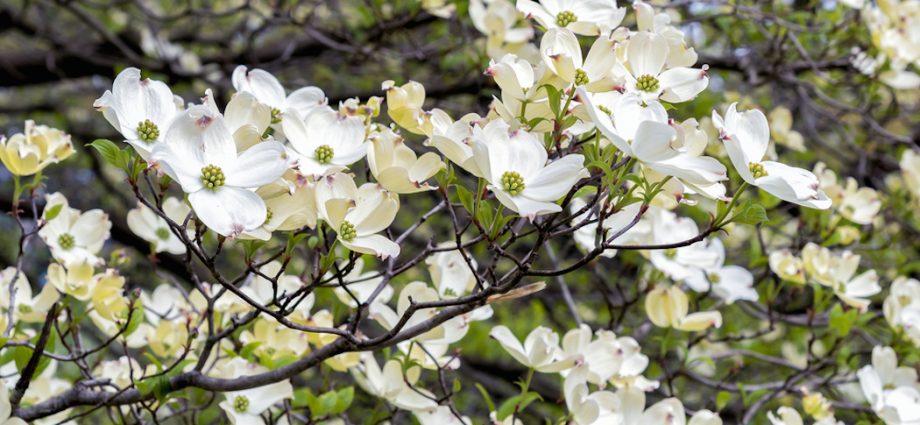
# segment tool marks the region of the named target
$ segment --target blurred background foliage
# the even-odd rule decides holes
[[[109,252],[129,263],[121,267],[132,287],[154,288],[165,275],[180,280],[185,273],[183,263],[163,253],[149,262],[150,247],[126,228],[125,213],[136,204],[122,175],[83,145],[97,138],[119,138],[92,105],[120,70],[133,65],[150,77],[164,81],[188,102],[194,102],[210,87],[223,104],[232,93],[229,75],[238,64],[262,68],[275,74],[289,91],[309,84],[323,88],[332,106],[345,99],[384,95],[379,85],[385,80],[422,82],[427,92],[426,108],[439,107],[456,119],[469,111],[485,115],[498,89],[483,72],[489,63],[483,37],[470,22],[467,1],[439,4],[407,0],[302,1],[4,0],[0,2],[0,134],[20,132],[26,118],[70,132],[79,154],[46,172],[48,191],[66,193],[72,206],[80,209],[103,208],[114,222]],[[830,0],[758,1],[680,1],[654,3],[671,13],[710,70],[710,89],[675,113],[681,118],[695,117],[705,124],[712,110],[732,101],[769,111],[782,105],[792,112],[794,129],[803,135],[808,151],[799,153],[782,146],[776,148],[788,163],[810,169],[818,160],[862,185],[886,192],[883,225],[897,227],[876,233],[868,225],[850,249],[863,255],[863,265],[887,272],[886,282],[896,274],[917,276],[920,266],[917,204],[904,189],[886,179],[898,170],[898,159],[903,149],[915,149],[920,135],[917,91],[896,91],[851,67],[854,50],[873,51],[870,35],[856,11]],[[677,386],[693,385],[693,381],[674,379],[658,366],[686,345],[688,336],[643,328],[638,280],[654,280],[657,276],[639,276],[640,256],[626,251],[615,258],[599,260],[564,278],[574,293],[583,320],[624,335],[645,334],[644,352],[653,360],[647,375]],[[463,364],[458,374],[471,383],[455,400],[464,413],[485,415],[486,406],[472,382],[482,383],[497,401],[518,393],[513,383],[527,373],[487,337],[493,323],[503,323],[522,336],[541,323],[563,331],[575,326],[555,284],[527,299],[497,305],[494,319],[476,323],[460,345]],[[774,356],[806,355],[806,339],[816,338],[831,346],[836,337],[790,326],[782,332],[768,313],[743,303],[721,308],[726,324],[703,343],[720,344],[760,334],[776,334],[751,343],[746,349]],[[798,242],[831,239],[818,213],[804,212],[791,204],[779,204],[763,195],[774,219],[765,226]],[[705,391],[680,391],[687,406],[712,405],[713,398],[744,398],[752,395],[734,386],[729,393],[719,383],[761,379],[773,373],[769,364],[750,369],[739,366],[722,372]],[[737,227],[728,235],[731,261],[762,274],[766,261],[753,230]],[[817,294],[809,287],[777,289],[771,306],[781,315],[806,315]],[[528,414],[555,417],[563,413],[558,382],[539,375],[531,387],[545,398]],[[394,228],[405,229],[437,201],[437,194],[417,195],[403,206]],[[13,263],[15,256],[15,222],[3,216],[0,220],[0,266]],[[49,260],[46,250],[31,248],[25,268],[31,282],[41,282]],[[0,209],[9,210],[12,184],[9,173],[0,169]],[[314,380],[309,372],[297,380],[321,391],[334,387],[334,379]],[[866,352],[837,351],[835,361],[843,365],[856,363]],[[360,393],[354,407],[373,412],[380,402]],[[396,284],[429,278],[422,268],[400,277]],[[318,293],[317,306],[339,307],[330,292]],[[563,255],[576,249],[572,240],[552,241]],[[704,223],[708,217],[698,209],[681,211]],[[453,235],[419,233],[439,243]],[[424,150],[419,137],[407,135],[415,150]],[[917,357],[916,351],[901,343],[899,352]],[[722,414],[727,423],[734,423],[731,409]],[[403,411],[393,423],[411,420]],[[853,418],[869,418],[854,411]]]

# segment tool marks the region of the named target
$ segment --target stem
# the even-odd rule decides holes
[[[716,224],[720,226],[725,218],[729,215],[732,210],[737,203],[740,195],[749,185],[747,182],[743,182],[736,191],[733,196],[728,206],[724,211],[715,221]]]

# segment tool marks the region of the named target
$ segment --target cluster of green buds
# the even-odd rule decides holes
[[[225,181],[225,177],[220,167],[210,164],[201,169],[202,174],[201,179],[204,186],[209,189],[214,190],[224,185]]]
[[[170,236],[170,230],[164,227],[160,227],[155,230],[155,235],[161,240],[168,240]]]
[[[151,143],[158,139],[160,135],[160,131],[155,123],[148,119],[138,123],[136,131],[139,139],[146,143]]]
[[[636,83],[636,87],[638,90],[653,93],[659,90],[660,86],[659,80],[654,76],[646,74],[637,78]]]
[[[588,77],[586,72],[582,69],[577,69],[575,73],[575,79],[574,81],[575,85],[579,86],[588,84],[591,81]]]
[[[356,227],[351,223],[347,221],[343,221],[338,232],[341,239],[345,241],[351,241],[355,239],[357,235]]]
[[[767,172],[761,163],[755,163],[751,162],[753,163],[749,163],[749,169],[751,173],[755,179],[768,176]]]
[[[242,395],[239,395],[234,398],[233,403],[233,408],[236,412],[240,413],[244,413],[248,410],[250,402],[247,397]]]
[[[328,145],[321,145],[315,149],[314,154],[316,161],[323,165],[328,164],[331,162],[334,156],[334,150]]]
[[[58,238],[58,244],[60,248],[66,251],[72,249],[75,245],[75,240],[74,236],[68,233],[62,233]]]
[[[513,196],[520,194],[525,188],[523,177],[517,171],[507,171],[502,175],[501,180],[503,190]]]
[[[556,17],[556,24],[561,27],[565,27],[570,24],[576,22],[578,19],[574,13],[570,11],[564,11],[559,13]]]

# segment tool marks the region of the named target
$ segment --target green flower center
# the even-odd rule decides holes
[[[561,27],[565,27],[570,24],[577,21],[577,16],[573,12],[569,11],[563,11],[558,14],[556,18],[556,24]]]
[[[328,145],[321,145],[315,149],[314,154],[317,161],[321,164],[326,164],[330,163],[334,156],[334,150]]]
[[[508,171],[503,174],[501,178],[502,188],[508,193],[513,196],[521,193],[525,188],[524,181],[522,177],[518,172],[512,171]]]
[[[64,251],[72,249],[75,245],[75,240],[74,236],[68,233],[64,233],[59,236],[58,240],[58,244]]]
[[[343,222],[339,230],[339,235],[342,240],[347,241],[345,242],[354,240],[357,235],[355,226],[351,223],[347,221],[343,221]]]
[[[669,248],[671,249],[666,249],[664,252],[665,257],[671,259],[675,258],[677,254],[677,250],[674,248]]]
[[[660,86],[659,81],[656,77],[651,75],[646,74],[637,78],[636,85],[637,89],[641,91],[648,92],[655,92],[659,90]]]
[[[277,124],[281,122],[282,114],[280,110],[276,108],[272,108],[271,111],[271,124]]]
[[[162,228],[158,228],[155,230],[155,234],[160,240],[165,240],[169,239],[170,233],[170,231],[166,228],[164,228],[160,227]]]
[[[224,185],[225,181],[225,177],[220,167],[218,167],[212,164],[209,164],[201,169],[202,174],[201,179],[204,186],[209,189],[214,190]]]
[[[586,72],[582,69],[578,69],[575,73],[575,84],[579,86],[588,84],[591,81],[588,77]]]
[[[266,216],[265,223],[266,223],[270,222],[273,217],[273,211],[271,208],[267,207],[266,208]]]
[[[241,395],[237,395],[233,401],[233,408],[236,412],[240,413],[244,413],[248,410],[250,402],[246,396]]]
[[[707,276],[708,281],[712,284],[716,284],[720,283],[721,279],[720,275],[716,273],[708,273]]]
[[[755,179],[768,176],[768,174],[761,163],[754,163],[752,161],[749,165],[749,169],[751,173]]]
[[[160,134],[158,127],[151,120],[147,119],[139,123],[136,130],[139,139],[146,143],[151,143],[158,139]]]

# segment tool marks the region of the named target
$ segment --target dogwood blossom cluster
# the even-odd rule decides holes
[[[827,248],[809,242],[802,250],[799,257],[787,251],[779,250],[770,254],[769,260],[771,269],[781,278],[797,284],[812,283],[829,288],[844,303],[860,310],[865,310],[871,302],[870,298],[882,291],[876,271],[871,269],[857,275],[861,256],[848,251],[834,252]]]
[[[15,354],[0,359],[0,422],[21,423],[13,414],[66,423],[84,405],[115,403],[112,412],[163,421],[199,399],[201,388],[211,392],[221,418],[234,424],[335,422],[356,397],[349,379],[387,415],[379,423],[480,424],[451,401],[463,386],[445,378],[466,373],[461,341],[501,347],[496,363],[521,376],[520,388],[484,395],[490,424],[523,424],[523,412],[551,386],[562,424],[722,425],[727,402],[736,401],[749,423],[837,425],[836,405],[847,406],[890,424],[920,423],[920,386],[914,368],[898,365],[896,350],[920,345],[920,281],[906,276],[895,278],[855,245],[885,223],[885,196],[864,181],[838,175],[823,162],[804,164],[778,153],[808,151],[810,140],[794,129],[793,110],[775,105],[765,113],[750,97],[702,102],[715,78],[699,59],[677,17],[641,1],[622,6],[613,0],[473,0],[468,7],[473,26],[484,35],[484,77],[495,89],[487,110],[460,115],[431,105],[424,84],[381,80],[379,96],[331,103],[322,89],[310,86],[289,91],[267,70],[239,66],[226,76],[229,93],[204,88],[195,99],[182,99],[165,83],[126,67],[93,106],[121,137],[91,143],[135,195],[123,221],[43,186],[42,171],[74,153],[69,135],[28,121],[24,133],[0,139],[0,160],[16,179],[12,213],[21,227],[20,260],[32,234],[43,242],[47,264],[34,279],[19,261],[0,271],[0,341]],[[879,48],[887,53],[891,86],[903,85],[919,62],[900,46],[911,36],[912,3],[879,2],[865,9]],[[541,302],[544,310],[563,305],[577,323],[540,323],[523,314],[517,323],[498,323],[503,302]],[[857,325],[885,317],[892,336],[859,332],[873,353],[851,350],[823,359]],[[609,306],[606,314],[571,299],[567,276],[578,271],[601,283],[596,298]],[[742,388],[718,379],[744,375],[751,358],[795,375]],[[123,226],[134,235],[154,272],[139,282],[133,261],[109,238]],[[920,160],[910,148],[901,153],[901,184],[920,201]],[[801,413],[787,397],[766,407],[750,401],[770,391],[801,396]],[[674,382],[679,378],[719,391],[714,401]],[[429,0],[422,7],[438,17],[450,16],[457,7]],[[32,218],[24,221],[19,198],[30,199]],[[822,378],[817,372],[828,366],[844,378]],[[749,262],[734,252],[742,245],[751,247]],[[862,389],[837,395],[836,384]],[[67,355],[47,342],[69,343]],[[20,177],[37,175],[32,186],[23,186]],[[18,388],[19,378],[32,379],[30,388]],[[42,344],[49,356],[30,356]],[[727,377],[716,365],[731,363]]]
[[[872,44],[879,52],[874,60],[875,65],[868,69],[863,68],[870,74],[877,74],[880,81],[893,88],[903,90],[920,88],[920,76],[916,73],[920,64],[920,52],[917,41],[920,37],[916,24],[920,18],[920,2],[913,0],[888,0],[873,2],[858,0],[850,0],[842,3],[860,10],[862,18],[871,35]],[[880,72],[875,68],[882,67]]]

